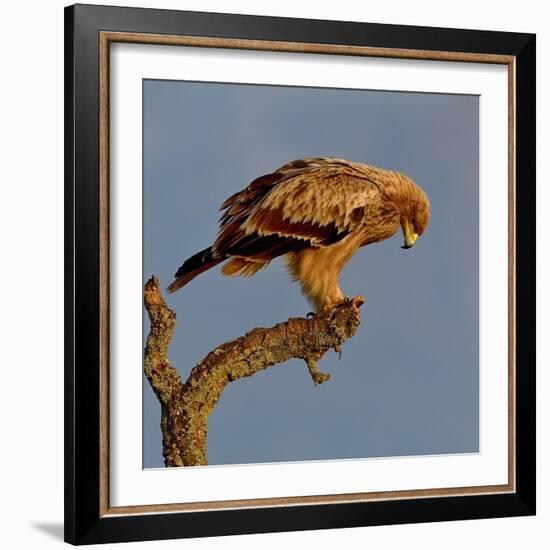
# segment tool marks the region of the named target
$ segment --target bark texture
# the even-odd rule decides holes
[[[161,404],[162,412],[161,425],[163,436],[163,452],[166,467],[207,465],[207,436],[208,418],[219,400],[224,389],[230,382],[251,376],[257,372],[293,358],[304,359],[315,385],[328,381],[330,375],[319,370],[317,363],[330,348],[340,351],[340,346],[354,335],[360,323],[359,307],[364,303],[361,297],[350,300],[332,310],[321,312],[308,318],[293,318],[269,328],[256,328],[239,338],[221,345],[212,351],[192,369],[187,380],[183,382],[177,371],[168,359],[168,350],[176,320],[176,314],[168,308],[161,294],[159,282],[155,275],[145,284],[144,301],[151,324],[144,355],[144,372]]]

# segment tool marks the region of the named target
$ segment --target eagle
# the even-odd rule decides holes
[[[318,311],[338,305],[346,299],[339,285],[339,275],[345,265],[361,247],[388,239],[402,229],[404,240],[403,249],[410,249],[427,228],[430,217],[430,204],[425,192],[409,177],[401,173],[339,158],[300,158],[284,165],[273,172],[256,178],[244,189],[228,197],[220,207],[219,231],[213,244],[190,257],[180,266],[167,290],[172,293],[184,286],[201,273],[223,262],[222,273],[227,276],[251,276],[267,266],[273,259],[282,256],[292,279],[300,282],[303,293]]]

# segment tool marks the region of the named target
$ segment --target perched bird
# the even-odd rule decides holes
[[[401,228],[404,236],[404,249],[410,249],[426,229],[430,216],[429,200],[423,190],[410,178],[399,173],[337,158],[307,158],[289,162],[272,173],[258,177],[243,190],[229,197],[220,208],[223,212],[217,237],[213,244],[187,259],[176,272],[175,279],[166,289],[171,293],[184,286],[199,274],[227,260],[222,269],[223,274],[229,276],[251,276],[269,264],[276,257],[283,256],[292,279],[300,281],[303,293],[318,310],[336,305],[345,299],[338,282],[340,271],[360,247],[385,240],[392,236]]]

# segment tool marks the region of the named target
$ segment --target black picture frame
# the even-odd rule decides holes
[[[535,432],[535,84],[536,38],[529,34],[313,20],[86,5],[76,5],[65,8],[65,472],[65,541],[74,544],[85,544],[331,528],[531,515],[535,514]],[[100,206],[99,43],[101,31],[195,36],[426,51],[461,52],[513,56],[515,69],[515,233],[516,253],[515,272],[516,364],[514,420],[515,430],[515,491],[504,494],[451,496],[329,504],[299,505],[113,516],[100,514],[100,346]]]

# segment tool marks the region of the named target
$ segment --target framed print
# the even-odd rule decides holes
[[[525,34],[81,5],[65,11],[66,182],[65,541],[82,544],[528,515],[535,514],[535,36]]]

